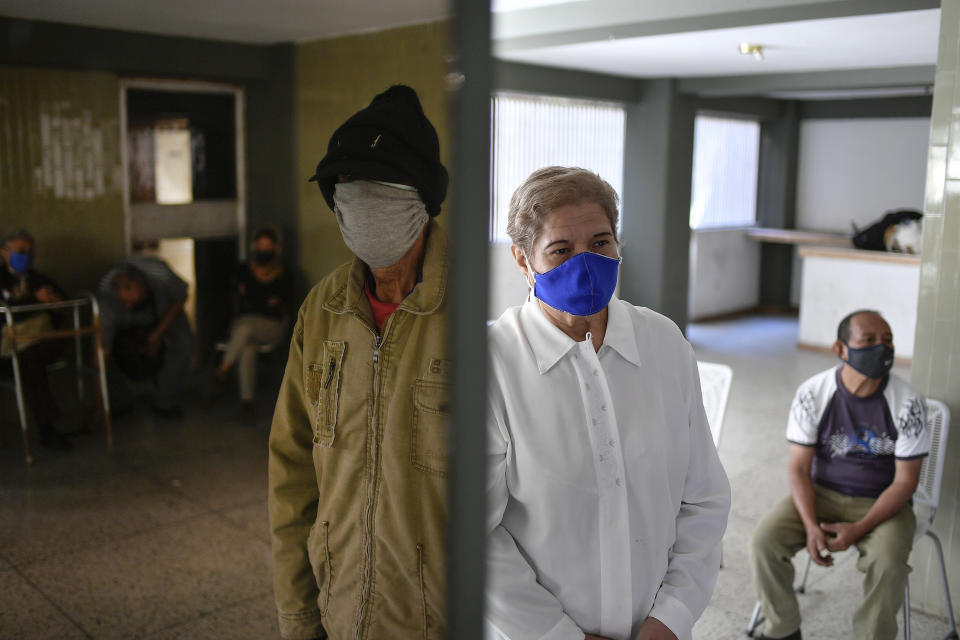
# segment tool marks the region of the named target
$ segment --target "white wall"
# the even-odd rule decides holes
[[[501,243],[489,244],[489,286],[488,319],[495,320],[509,307],[523,304],[527,297],[528,287],[511,254],[509,244]]]
[[[851,232],[851,220],[861,228],[881,217],[888,209],[905,208],[922,210],[930,123],[929,118],[806,120],[800,124],[796,222],[797,228],[844,232]]]
[[[688,312],[691,320],[752,308],[759,304],[760,252],[759,243],[747,237],[745,228],[695,230],[691,232],[690,259],[690,281],[688,305]]]
[[[809,255],[802,258],[804,264],[798,335],[798,343],[809,346],[830,347],[836,339],[836,328],[842,318],[855,309],[874,309],[880,312],[892,329],[897,357],[912,358],[917,319],[917,302],[919,283],[920,263],[896,263],[818,255]]]

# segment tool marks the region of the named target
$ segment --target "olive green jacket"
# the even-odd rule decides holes
[[[431,221],[420,282],[387,321],[379,337],[363,290],[366,268],[358,258],[340,267],[314,287],[300,309],[273,421],[269,443],[269,511],[275,573],[274,583],[281,635],[286,638],[322,638],[325,631],[332,640],[433,639],[445,638],[445,564],[447,440],[446,323],[447,244],[442,230]]]

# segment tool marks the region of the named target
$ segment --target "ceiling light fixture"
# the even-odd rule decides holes
[[[751,55],[755,60],[762,61],[764,58],[764,48],[762,45],[747,43],[749,42],[741,42],[739,45],[739,52],[743,55]]]

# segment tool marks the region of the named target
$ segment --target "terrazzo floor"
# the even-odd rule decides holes
[[[55,454],[37,448],[34,465],[25,466],[9,393],[0,389],[0,639],[129,638],[277,638],[273,604],[266,508],[266,443],[272,400],[265,391],[259,401],[260,420],[244,422],[230,397],[210,404],[197,395],[187,402],[187,420],[169,424],[140,409],[115,421],[116,445],[108,451],[100,433],[75,437],[75,451]],[[733,488],[733,505],[724,546],[724,565],[711,603],[693,631],[695,640],[742,639],[754,601],[747,559],[747,541],[756,522],[787,490],[784,466],[788,455],[784,434],[786,414],[796,386],[806,377],[833,364],[831,357],[796,349],[796,319],[781,317],[756,317],[692,326],[688,332],[700,359],[729,364],[735,372],[719,450]],[[849,638],[850,618],[861,593],[853,553],[846,553],[831,570],[814,567],[801,603],[805,640]],[[913,639],[940,638],[947,632],[945,621],[913,612]]]
[[[22,446],[6,390],[1,390],[3,406],[0,448],[0,639],[145,638],[278,638],[273,603],[266,498],[266,447],[272,398],[260,399],[260,420],[244,421],[235,402],[227,398],[210,406],[199,397],[187,401],[187,420],[171,424],[140,408],[114,422],[115,446],[107,451],[102,432],[73,437],[74,451],[54,454],[35,447],[35,462],[28,468],[23,461]]]

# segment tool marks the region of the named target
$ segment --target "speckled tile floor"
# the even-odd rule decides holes
[[[779,500],[788,494],[785,466],[789,454],[785,436],[787,412],[797,386],[806,378],[835,364],[834,357],[796,348],[797,323],[795,317],[769,316],[690,325],[687,332],[700,360],[724,363],[733,368],[733,381],[718,452],[731,480],[733,501],[724,546],[724,562],[712,600],[694,629],[694,640],[743,640],[755,599],[748,561],[748,541],[758,520]],[[804,640],[832,640],[851,637],[852,629],[851,617],[861,597],[860,574],[855,567],[855,551],[839,554],[835,568],[812,567],[805,594],[799,596]],[[948,632],[947,622],[912,610],[911,614],[912,639],[940,639]],[[803,551],[793,559],[800,577],[805,558]],[[910,371],[897,369],[906,378]]]
[[[75,450],[56,454],[36,448],[34,465],[25,466],[18,432],[9,406],[3,407],[0,452],[0,638],[277,638],[266,510],[266,447],[272,397],[260,401],[261,418],[253,423],[242,421],[236,404],[228,397],[210,406],[199,398],[187,401],[187,418],[181,423],[168,423],[140,409],[115,421],[115,448],[107,450],[101,433],[73,437]],[[5,391],[0,403],[10,404],[11,396]]]
[[[277,635],[273,606],[266,509],[266,441],[272,401],[264,392],[259,408],[262,418],[252,425],[239,420],[237,407],[228,399],[212,404],[193,399],[185,422],[170,424],[139,410],[116,421],[116,447],[107,451],[100,433],[75,437],[76,450],[58,455],[38,449],[35,464],[26,468],[7,391],[0,394],[0,520],[0,638],[239,638],[269,638]],[[783,436],[787,411],[796,387],[804,378],[833,364],[832,357],[796,349],[796,320],[769,316],[692,326],[688,332],[700,359],[729,364],[735,372],[719,451],[733,487],[733,505],[724,546],[724,565],[711,603],[694,630],[695,640],[730,640],[742,637],[755,600],[747,563],[747,542],[756,522],[787,490],[784,468],[788,450]],[[814,567],[801,603],[806,640],[849,638],[851,615],[859,598],[859,576],[849,552],[830,570]],[[941,620],[913,612],[913,639],[942,638],[948,626]]]

